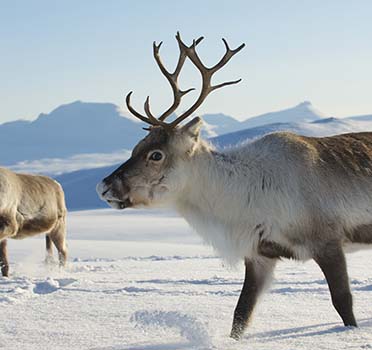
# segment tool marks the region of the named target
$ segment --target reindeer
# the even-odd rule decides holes
[[[352,307],[352,301],[344,252],[353,244],[372,244],[372,133],[354,133],[322,138],[306,137],[286,132],[269,134],[253,142],[224,150],[218,151],[200,137],[201,119],[196,117],[184,125],[179,124],[195,111],[212,91],[224,86],[238,83],[240,80],[211,85],[212,75],[224,66],[245,44],[232,51],[224,39],[226,52],[218,63],[212,67],[205,67],[195,50],[202,38],[193,41],[192,45],[186,46],[177,33],[180,56],[175,70],[172,74],[164,67],[159,55],[160,44],[153,46],[155,60],[172,87],[174,98],[173,105],[156,119],[153,114],[147,97],[144,107],[145,115],[140,114],[130,104],[131,91],[127,96],[126,103],[131,114],[150,125],[148,135],[134,147],[131,158],[97,185],[97,191],[101,198],[114,208],[121,209],[130,207],[167,205],[176,209],[196,231],[224,257],[233,261],[245,260],[245,280],[234,314],[231,337],[239,340],[252,317],[252,313],[258,298],[271,279],[276,263],[283,258],[301,260],[315,259],[327,280],[333,304],[346,326],[357,326]],[[187,57],[201,73],[202,85],[199,97],[190,108],[171,122],[164,121],[177,109],[182,97],[192,89],[182,91],[178,85],[178,76]]]
[[[48,177],[35,175],[21,174],[16,173],[4,168],[0,168],[0,262],[2,275],[8,277],[9,271],[9,266],[7,254],[7,238],[20,239],[46,232],[46,249],[47,251],[46,262],[50,263],[53,259],[52,241],[59,252],[59,262],[61,266],[65,266],[67,252],[65,240],[66,230],[66,209],[63,189],[57,182]]]

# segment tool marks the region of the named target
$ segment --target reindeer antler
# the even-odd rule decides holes
[[[211,67],[207,67],[203,64],[196,51],[196,46],[203,40],[203,36],[197,39],[189,46],[185,45],[180,36],[178,31],[176,37],[180,51],[179,59],[174,72],[170,73],[164,66],[160,57],[159,52],[162,42],[158,46],[154,41],[153,46],[153,51],[154,57],[161,71],[166,77],[172,88],[174,100],[171,106],[158,118],[154,117],[150,109],[149,97],[145,100],[144,109],[147,117],[140,114],[130,105],[130,99],[132,91],[126,96],[126,103],[129,110],[132,114],[141,120],[153,126],[160,125],[168,129],[175,128],[181,122],[193,113],[203,102],[210,93],[215,90],[226,86],[239,83],[241,79],[226,82],[216,85],[211,85],[211,81],[213,74],[227,64],[232,57],[242,49],[245,45],[244,43],[237,48],[232,50],[225,39],[222,39],[225,45],[226,51],[218,63]],[[186,111],[169,124],[163,121],[172,114],[176,110],[180,103],[183,96],[189,92],[196,89],[192,88],[184,91],[179,88],[178,83],[178,78],[185,61],[187,56],[197,68],[201,74],[202,78],[202,85],[199,97],[193,105]]]

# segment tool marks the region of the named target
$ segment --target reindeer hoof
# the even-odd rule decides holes
[[[48,265],[55,265],[56,263],[53,257],[51,256],[47,256],[44,261],[45,264]]]
[[[5,277],[9,277],[9,268],[6,266],[1,268],[2,276]]]
[[[230,335],[231,338],[237,341],[241,339],[244,331],[244,328],[240,326],[237,325],[233,325]]]

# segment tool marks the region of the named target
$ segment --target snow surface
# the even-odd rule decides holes
[[[360,327],[356,329],[344,328],[331,304],[327,286],[319,269],[313,262],[302,263],[287,261],[280,262],[271,289],[261,298],[252,324],[241,341],[237,342],[228,337],[234,308],[241,288],[244,272],[242,265],[234,269],[226,267],[221,260],[193,234],[184,221],[173,214],[165,212],[96,210],[70,213],[68,219],[69,262],[67,269],[61,270],[56,266],[47,267],[43,263],[45,242],[40,238],[9,242],[9,252],[11,263],[11,278],[0,278],[0,348],[12,350],[68,349],[115,350],[258,349],[372,349],[372,294],[371,251],[363,251],[348,255],[349,272],[354,298],[354,308]]]

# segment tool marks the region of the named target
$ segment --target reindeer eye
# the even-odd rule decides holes
[[[157,151],[155,151],[150,155],[149,159],[155,161],[160,161],[163,157],[162,153]]]

